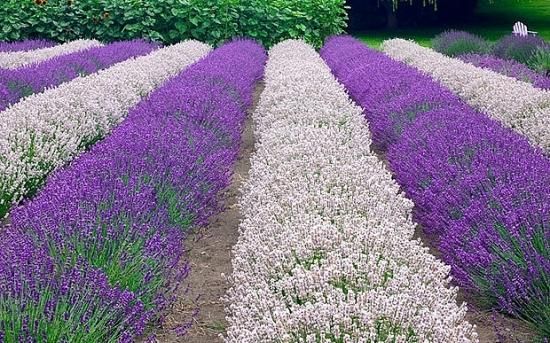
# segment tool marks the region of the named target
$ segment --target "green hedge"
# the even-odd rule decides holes
[[[193,38],[216,45],[231,37],[248,36],[257,39],[268,47],[285,38],[304,38],[310,43],[320,46],[326,36],[342,32],[346,26],[347,15],[344,0],[2,0],[0,4],[0,41],[8,41],[32,38],[44,38],[59,41],[67,41],[79,38],[95,38],[106,42],[143,37],[166,43],[173,43],[188,38]]]

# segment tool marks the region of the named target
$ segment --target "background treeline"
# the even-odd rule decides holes
[[[373,29],[418,26],[446,24],[457,24],[471,19],[479,0],[437,0],[435,5],[422,0],[408,1],[398,1],[396,10],[394,10],[395,3],[391,0],[347,0],[347,5],[351,6],[349,26],[352,31],[357,31]]]
[[[342,32],[346,27],[347,14],[344,5],[346,0],[142,0],[2,0],[0,4],[0,41],[10,41],[31,38],[42,38],[60,41],[66,41],[82,38],[95,38],[106,42],[144,37],[165,43],[172,43],[189,38],[193,38],[216,45],[232,37],[247,36],[255,38],[268,47],[283,39],[300,37],[317,46],[321,45],[325,36]]]

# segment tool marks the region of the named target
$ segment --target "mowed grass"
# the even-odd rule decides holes
[[[454,29],[463,30],[480,35],[488,40],[495,41],[501,37],[511,32],[513,24],[517,21],[521,21],[525,23],[531,31],[537,31],[539,35],[550,42],[550,0],[491,0],[480,0],[473,23],[443,27],[420,28],[387,30],[374,30],[357,36],[371,47],[378,48],[384,40],[397,37],[414,40],[421,45],[426,46],[431,46],[431,40],[434,36],[447,29]]]

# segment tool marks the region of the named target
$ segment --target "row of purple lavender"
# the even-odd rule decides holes
[[[470,54],[466,54],[458,57],[463,61],[474,65],[478,67],[485,68],[516,79],[522,81],[532,84],[534,87],[547,90],[550,90],[550,77],[535,71],[529,68],[525,65],[516,61],[503,59],[492,55]]]
[[[189,227],[204,224],[209,216],[220,208],[217,196],[229,183],[233,165],[237,157],[246,109],[251,104],[254,85],[261,78],[266,57],[264,49],[253,41],[243,40],[225,44],[154,92],[132,110],[125,121],[106,138],[65,168],[55,173],[34,199],[12,212],[12,226],[0,236],[3,248],[0,252],[0,338],[9,341],[42,341],[46,336],[49,341],[72,342],[126,342],[143,333],[147,323],[156,318],[171,300],[172,292],[189,270],[183,259],[183,240]]]
[[[47,40],[37,39],[35,40],[29,40],[13,42],[0,42],[0,52],[6,52],[27,51],[51,47],[57,43]]]
[[[335,37],[328,40],[320,53],[340,82],[344,84],[352,96],[363,108],[371,130],[375,147],[386,152],[391,169],[409,198],[415,202],[415,216],[426,232],[433,234],[443,259],[451,266],[454,277],[461,286],[470,290],[500,309],[534,323],[543,335],[550,335],[550,186],[550,161],[539,149],[533,148],[525,138],[469,107],[440,85],[418,71],[369,48],[351,37]]]
[[[479,36],[463,31],[450,30],[440,34],[432,40],[433,49],[450,57],[456,57],[466,62],[482,68],[488,69],[531,84],[535,87],[542,89],[550,89],[550,77],[547,63],[543,62],[550,53],[550,44],[540,37],[530,35],[525,37],[513,35],[504,36],[494,44],[492,44]]]
[[[0,111],[17,102],[21,99],[32,94],[39,93],[49,87],[56,86],[80,76],[84,76],[106,68],[112,65],[130,58],[145,55],[157,48],[157,44],[141,40],[115,42],[106,46],[94,47],[81,51],[55,57],[42,62],[14,69],[0,69]]]

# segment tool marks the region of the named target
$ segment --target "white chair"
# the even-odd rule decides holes
[[[529,35],[530,34],[535,35],[538,33],[533,31],[528,31],[528,29],[526,25],[519,21],[515,23],[513,27],[513,34],[515,35],[524,37]]]

